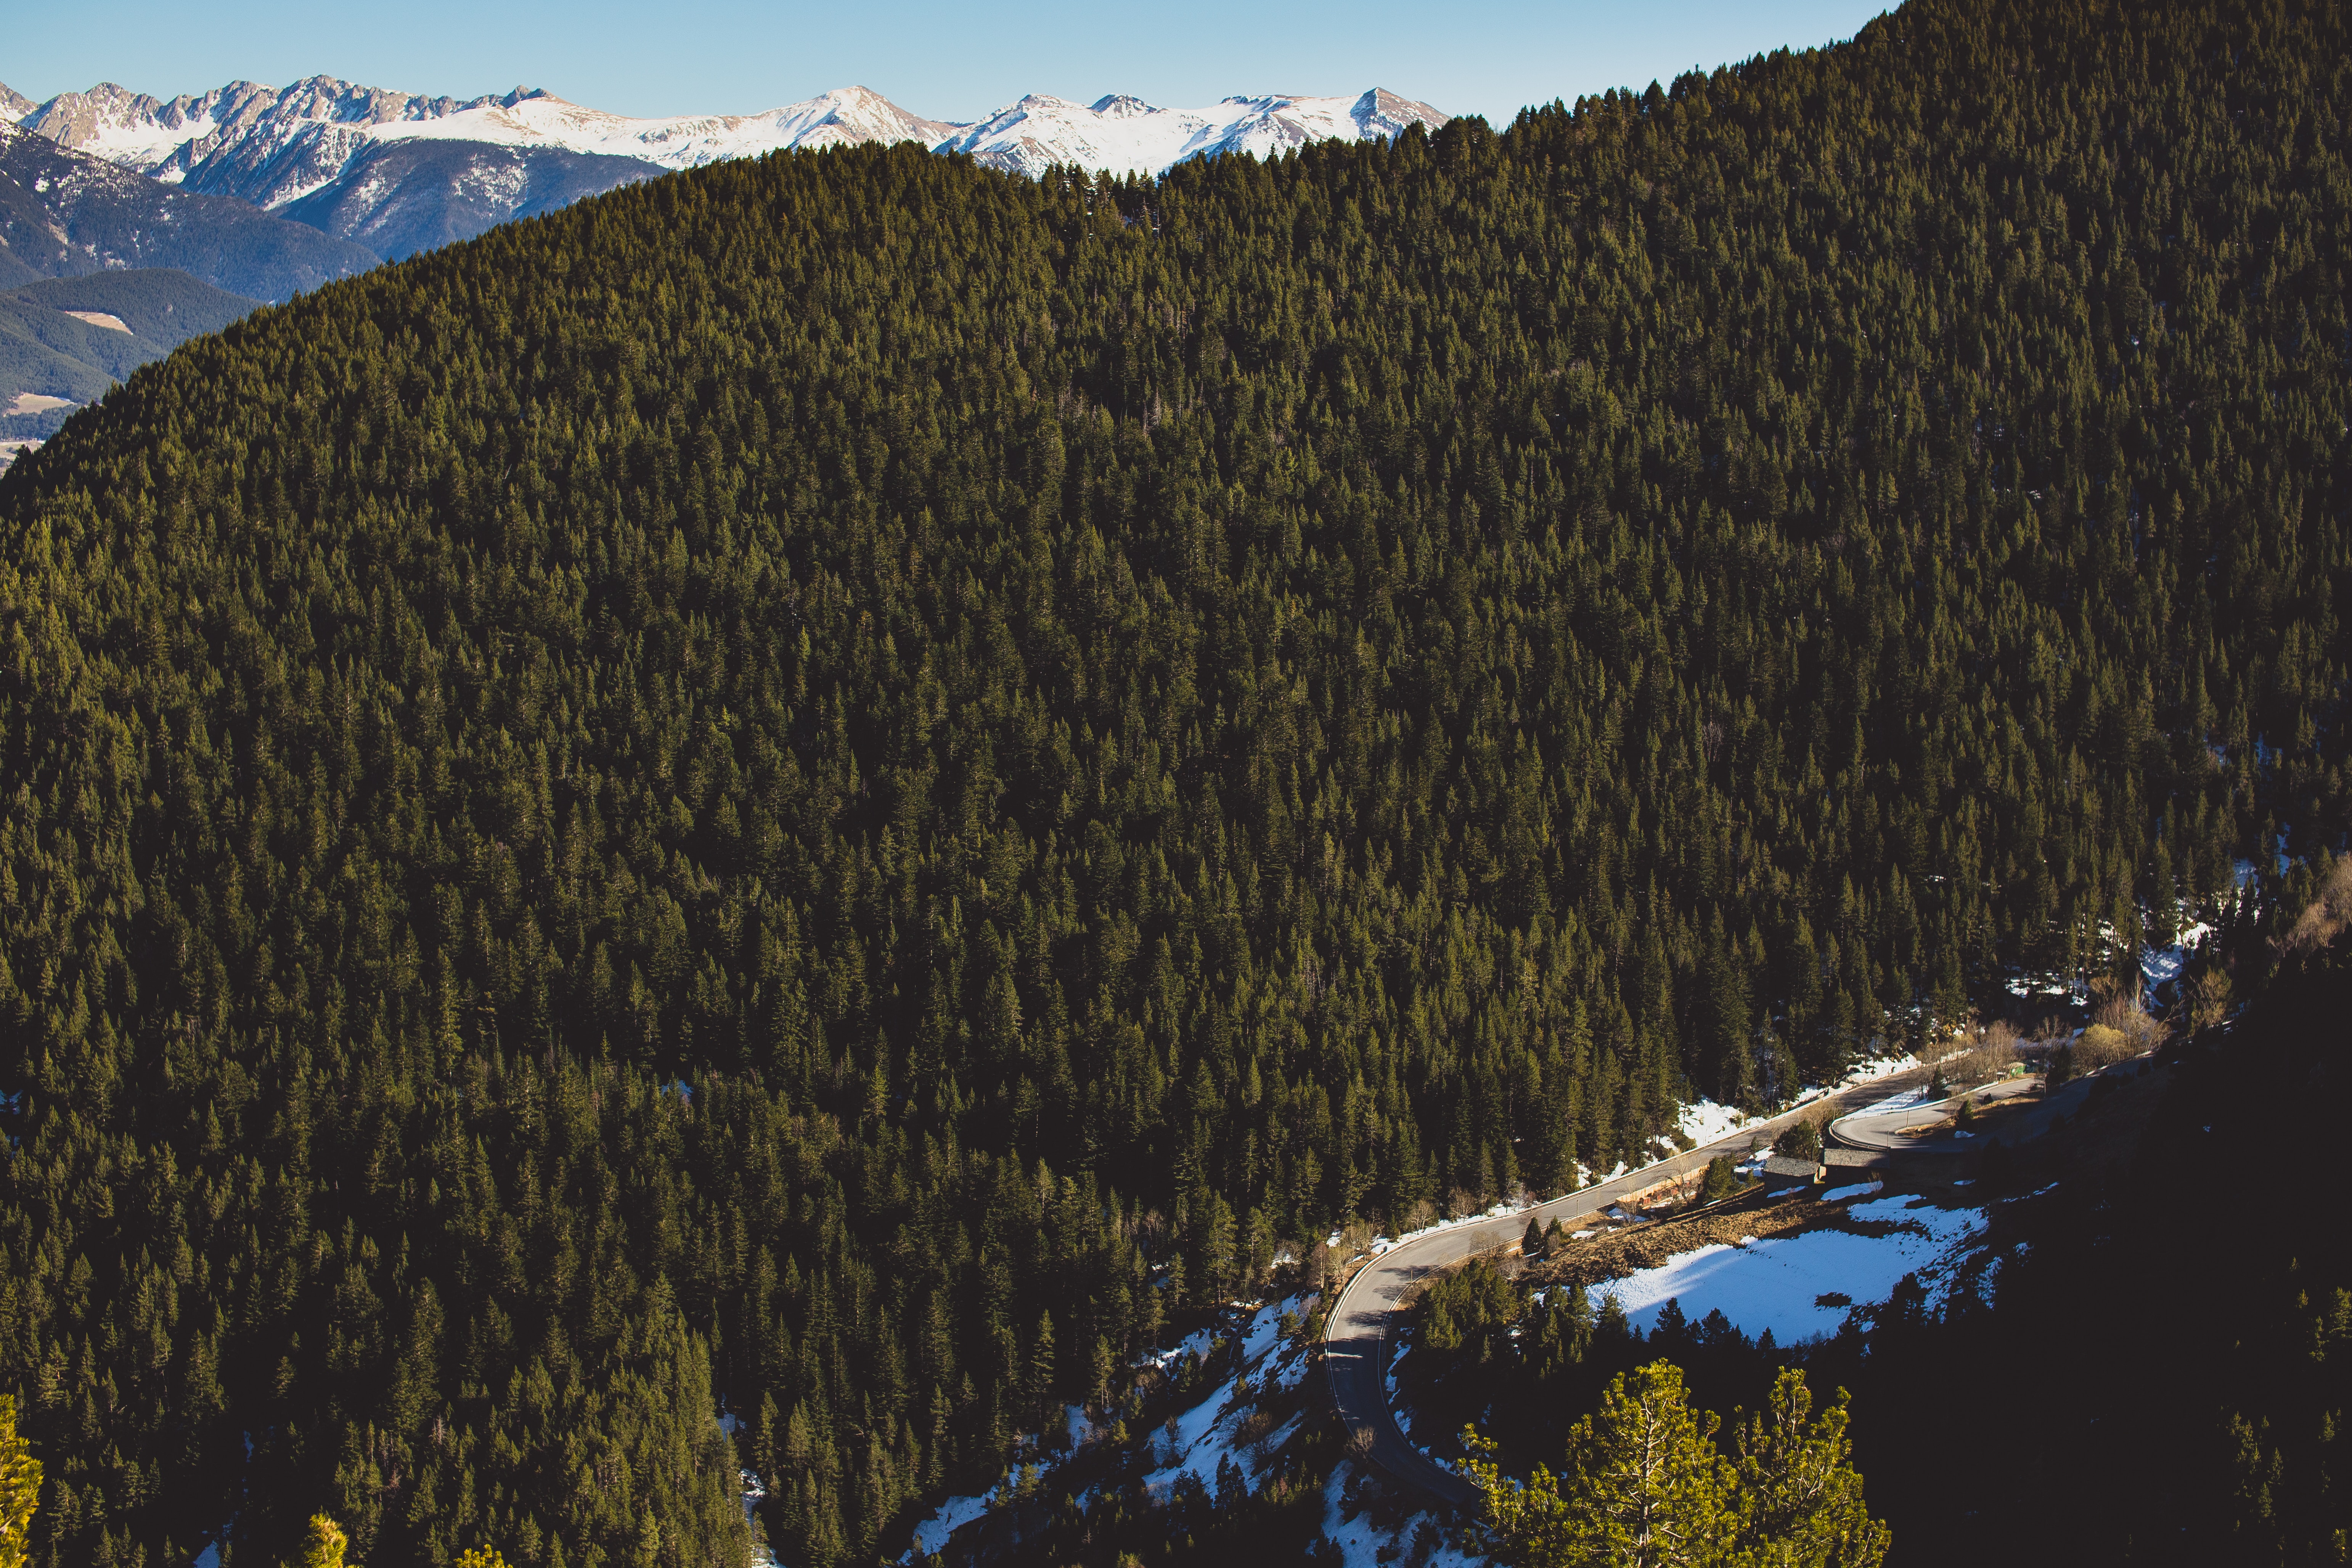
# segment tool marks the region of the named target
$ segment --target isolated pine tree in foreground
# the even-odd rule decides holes
[[[1727,1459],[1713,1442],[1719,1418],[1690,1407],[1680,1368],[1662,1360],[1612,1380],[1596,1412],[1571,1429],[1566,1467],[1557,1475],[1540,1465],[1524,1484],[1501,1475],[1492,1445],[1468,1430],[1469,1474],[1486,1495],[1480,1544],[1512,1568],[1874,1568],[1883,1561],[1891,1533],[1863,1507],[1861,1477],[1851,1468],[1844,1394],[1809,1425],[1811,1399],[1801,1372],[1782,1372],[1766,1410],[1737,1426],[1734,1459]]]
[[[1825,1568],[1862,1568],[1881,1563],[1892,1540],[1888,1526],[1869,1517],[1863,1500],[1863,1479],[1852,1466],[1846,1393],[1842,1389],[1827,1409],[1808,1425],[1813,1401],[1801,1373],[1787,1368],[1779,1374],[1766,1410],[1738,1424],[1734,1440],[1738,1544],[1732,1560],[1741,1565],[1822,1565]]]
[[[292,1568],[345,1568],[346,1535],[334,1520],[323,1514],[311,1517],[307,1536]]]
[[[16,1403],[14,1395],[0,1395],[0,1568],[22,1568],[28,1561],[27,1543],[42,1479],[42,1466],[32,1457],[29,1441],[17,1432]]]

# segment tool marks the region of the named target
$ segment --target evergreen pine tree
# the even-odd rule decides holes
[[[1734,1465],[1737,1479],[1737,1543],[1730,1561],[1743,1568],[1878,1568],[1892,1537],[1885,1525],[1870,1518],[1864,1505],[1862,1478],[1851,1468],[1845,1393],[1811,1421],[1811,1399],[1801,1371],[1786,1368],[1779,1374],[1765,1411],[1735,1423]]]
[[[18,1431],[16,1396],[0,1394],[0,1568],[24,1568],[29,1559],[28,1548],[43,1476],[42,1464],[32,1456],[30,1441]]]

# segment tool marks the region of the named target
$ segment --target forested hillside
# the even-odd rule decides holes
[[[219,330],[254,309],[257,302],[223,292],[175,269],[120,269],[40,280],[0,294],[0,438],[40,439],[53,434],[69,414],[65,408],[26,413],[15,408],[23,394],[79,403],[101,397],[119,377],[194,336]]]
[[[1689,1095],[1757,1101],[2005,999],[2013,973],[2117,973],[2234,866],[2344,839],[2350,49],[2339,6],[1932,1],[1874,24],[1852,45],[1426,136],[1181,167],[1156,184],[1003,176],[910,148],[785,155],[655,181],[266,310],[146,369],[0,481],[0,1367],[47,1470],[37,1563],[173,1564],[225,1533],[223,1568],[273,1565],[320,1510],[377,1565],[495,1545],[517,1566],[740,1561],[739,1461],[767,1483],[761,1519],[787,1563],[863,1562],[919,1493],[996,1473],[1012,1436],[1106,1385],[1129,1350],[1339,1218],[1475,1202],[1636,1156]]]

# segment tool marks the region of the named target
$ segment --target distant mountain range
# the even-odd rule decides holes
[[[0,87],[0,113],[61,147],[191,192],[236,198],[390,258],[404,256],[666,171],[783,149],[905,140],[1033,177],[1056,163],[1154,174],[1189,158],[1236,151],[1265,155],[1328,138],[1391,138],[1415,122],[1434,129],[1448,118],[1432,107],[1375,89],[1354,98],[1276,95],[1229,98],[1202,110],[1165,109],[1118,95],[1086,105],[1033,94],[973,124],[919,117],[866,88],[852,88],[756,114],[638,119],[605,113],[533,89],[464,100],[393,92],[319,76],[279,89],[247,82],[164,100],[108,84],[36,104]]]
[[[382,258],[367,248],[260,210],[250,202],[164,184],[102,160],[74,153],[12,125],[0,124],[0,289],[41,279],[141,268],[177,268],[226,291],[254,299],[279,300],[376,266]]]
[[[0,444],[42,437],[134,366],[252,308],[644,178],[708,163],[795,148],[907,141],[1033,178],[1056,163],[1152,174],[1192,158],[1234,152],[1265,156],[1327,138],[1390,139],[1415,122],[1434,130],[1449,118],[1430,106],[1374,89],[1356,97],[1237,96],[1200,110],[1166,109],[1118,95],[1085,105],[1033,94],[973,124],[923,118],[862,87],[754,114],[638,119],[602,112],[533,89],[468,100],[404,94],[318,76],[280,89],[246,82],[167,101],[108,84],[36,103],[0,85]],[[142,301],[137,310],[88,303],[100,279],[107,300]]]
[[[0,445],[50,435],[77,406],[91,401],[139,363],[160,356],[185,338],[226,325],[264,300],[279,300],[379,266],[382,258],[358,244],[267,212],[244,200],[171,186],[0,122]]]

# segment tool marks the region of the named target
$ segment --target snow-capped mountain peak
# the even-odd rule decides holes
[[[1391,138],[1412,122],[1436,129],[1449,117],[1427,105],[1375,88],[1355,99],[1282,94],[1229,97],[1202,110],[1160,108],[1129,96],[1112,95],[1086,107],[1047,95],[1027,96],[940,144],[940,151],[968,153],[984,163],[1033,176],[1057,163],[1154,175],[1189,158],[1234,152],[1266,156],[1328,138]]]
[[[671,170],[728,158],[754,155],[786,147],[817,147],[855,142],[915,141],[931,146],[958,128],[913,115],[867,88],[854,87],[756,114],[632,118],[591,109],[543,93],[474,105],[436,120],[381,126],[373,132],[378,141],[426,139],[477,142],[507,146],[555,148],[579,153],[632,158]]]
[[[265,207],[284,206],[330,184],[373,143],[429,139],[633,159],[667,170],[787,148],[910,140],[1032,175],[1056,163],[1154,174],[1187,158],[1215,152],[1274,153],[1327,137],[1391,137],[1414,121],[1434,128],[1447,117],[1429,106],[1376,89],[1354,100],[1284,94],[1232,96],[1202,110],[1164,109],[1129,94],[1108,94],[1087,106],[1043,93],[1025,96],[977,123],[961,124],[920,117],[862,85],[752,114],[635,118],[597,110],[530,88],[467,100],[402,93],[317,75],[278,89],[247,81],[163,100],[109,83],[34,105],[11,94],[5,114],[52,141],[165,181],[243,197]]]
[[[1090,112],[1110,118],[1124,119],[1158,112],[1156,107],[1130,95],[1118,94],[1105,96],[1090,106]]]
[[[1153,175],[1190,158],[1229,153],[1271,155],[1324,139],[1391,139],[1411,124],[1441,127],[1446,115],[1378,88],[1353,98],[1278,94],[1229,97],[1203,109],[1166,108],[1115,92],[1086,105],[1043,93],[1024,96],[975,124],[920,117],[862,85],[754,113],[629,118],[526,88],[467,100],[402,93],[318,75],[278,89],[240,80],[205,93],[162,100],[109,83],[35,104],[0,89],[0,115],[67,148],[201,194],[231,195],[397,256],[667,170],[787,149],[908,141],[1031,177],[1059,164]]]

